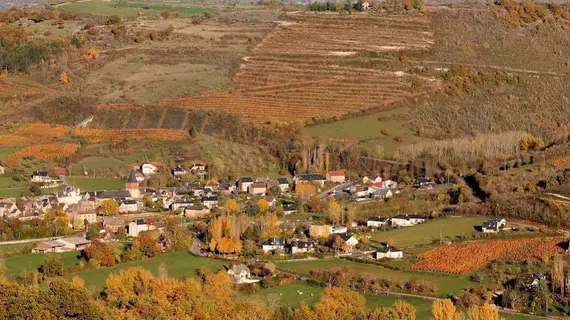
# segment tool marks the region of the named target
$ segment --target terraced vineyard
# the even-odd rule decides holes
[[[28,97],[40,95],[50,92],[54,92],[55,90],[46,87],[36,82],[22,78],[9,78],[7,79],[0,79],[0,98]]]
[[[219,93],[161,101],[161,106],[171,106],[189,109],[221,109],[256,123],[272,121],[334,117],[371,108],[378,108],[440,87],[439,83],[433,79],[426,78],[387,68],[385,63],[380,67],[371,67],[371,61],[383,59],[367,58],[368,52],[385,52],[405,50],[425,50],[433,43],[428,20],[423,15],[357,14],[349,15],[304,13],[288,14],[288,21],[281,21],[279,27],[264,39],[251,56],[244,58],[245,62],[235,77],[234,91],[227,93]]]

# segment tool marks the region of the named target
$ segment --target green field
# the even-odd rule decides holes
[[[416,226],[393,229],[385,232],[379,231],[372,233],[372,240],[382,242],[391,241],[395,246],[403,248],[428,244],[441,239],[444,241],[457,241],[459,236],[467,236],[478,233],[473,227],[481,225],[485,219],[481,218],[444,218],[428,221]]]
[[[79,187],[82,192],[87,191],[110,190],[123,190],[125,186],[125,181],[121,179],[105,178],[76,177],[69,177],[68,180],[73,186]]]
[[[147,15],[157,15],[165,11],[178,12],[183,16],[201,15],[208,12],[212,12],[214,9],[191,3],[172,3],[150,2],[123,2],[113,1],[90,0],[86,1],[82,1],[66,3],[57,6],[65,10],[88,14],[98,15],[102,16],[117,15],[123,17],[132,17],[140,14]]]
[[[0,149],[0,163],[8,156],[13,153],[21,149],[21,147],[3,147],[1,148]]]
[[[5,274],[10,280],[21,275],[26,272],[38,269],[44,262],[48,256],[53,255],[60,256],[65,266],[70,267],[77,263],[78,259],[77,258],[79,252],[68,252],[64,253],[40,254],[28,254],[11,257],[4,259],[5,269]]]
[[[12,177],[6,176],[0,176],[0,198],[17,197],[21,195],[21,194],[28,195],[30,194],[29,187],[27,182],[23,181],[18,182],[12,179]]]
[[[444,296],[458,292],[463,288],[469,287],[474,284],[465,276],[456,276],[424,273],[409,271],[397,271],[385,268],[380,266],[337,259],[323,259],[319,260],[310,260],[278,263],[279,269],[304,275],[309,275],[309,272],[314,269],[329,270],[342,267],[347,269],[352,272],[359,273],[364,273],[384,277],[395,280],[406,280],[414,278],[419,279],[424,279],[435,283],[439,290],[439,295]]]
[[[184,251],[174,252],[166,253],[154,259],[129,262],[119,264],[113,267],[87,270],[80,273],[79,276],[84,280],[87,287],[93,286],[101,291],[105,286],[105,282],[109,274],[131,267],[142,267],[152,272],[156,275],[160,264],[165,262],[169,277],[178,278],[195,276],[200,268],[207,267],[214,271],[222,268],[224,264],[228,265],[231,263],[218,260],[204,258],[193,256]]]
[[[358,140],[378,151],[378,156],[381,156],[383,152],[390,155],[399,145],[404,144],[416,143],[422,140],[413,133],[405,123],[398,119],[398,116],[407,112],[408,108],[398,108],[398,109],[383,111],[371,114],[313,126],[306,127],[305,130],[310,136],[321,137]],[[397,143],[393,137],[399,137],[403,140]],[[381,146],[381,150],[378,150],[377,146]]]
[[[289,284],[262,290],[250,296],[252,298],[261,300],[269,304],[275,304],[279,306],[298,307],[303,301],[310,305],[317,303],[320,299],[325,288],[298,281],[296,281]],[[428,299],[408,297],[377,295],[365,295],[367,308],[371,310],[376,308],[387,307],[392,307],[395,301],[402,300],[412,304],[416,309],[416,315],[418,320],[427,320],[431,319],[431,308],[433,301]],[[505,319],[512,320],[524,320],[534,318],[531,316],[516,316],[501,314]],[[300,296],[297,291],[304,292]]]

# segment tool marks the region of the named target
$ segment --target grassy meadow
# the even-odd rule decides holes
[[[348,269],[350,272],[368,274],[395,280],[424,279],[435,283],[439,290],[439,294],[442,296],[459,292],[460,290],[473,284],[467,277],[424,273],[408,271],[397,271],[385,268],[380,266],[360,263],[336,259],[322,259],[318,260],[310,260],[278,263],[279,269],[308,276],[311,270],[315,269],[326,270],[330,270],[342,267]]]
[[[380,242],[390,242],[399,247],[404,248],[429,244],[440,239],[444,241],[457,241],[459,237],[472,235],[478,233],[474,227],[479,226],[486,220],[482,218],[451,218],[444,218],[431,220],[416,226],[400,228],[382,232],[381,231],[373,232],[371,239]]]
[[[305,132],[311,136],[338,139],[343,139],[356,140],[369,146],[381,156],[384,154],[389,155],[401,145],[415,143],[423,140],[416,136],[409,128],[408,124],[398,118],[409,110],[406,108],[398,108],[374,113],[367,115],[344,119],[343,120],[306,127]],[[399,142],[394,139],[397,137],[402,140]]]
[[[79,187],[82,192],[86,191],[109,190],[120,190],[124,189],[125,185],[125,181],[123,179],[105,178],[78,177],[69,177],[68,180],[72,185]]]
[[[58,5],[59,8],[70,11],[103,16],[116,15],[123,17],[134,17],[140,15],[157,15],[164,11],[175,12],[179,12],[181,16],[188,16],[201,15],[205,13],[213,11],[213,9],[190,3],[177,3],[155,2],[125,2],[113,1],[91,0],[83,1],[65,3]]]

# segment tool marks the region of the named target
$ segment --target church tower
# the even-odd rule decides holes
[[[125,185],[125,189],[130,193],[132,198],[136,199],[140,198],[141,195],[139,187],[139,182],[138,182],[136,177],[136,173],[134,169],[132,169]]]

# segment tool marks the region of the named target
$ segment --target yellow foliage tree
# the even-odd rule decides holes
[[[329,215],[329,218],[334,225],[339,225],[341,221],[342,217],[342,209],[340,205],[337,201],[332,198],[329,199],[327,203],[327,211]]]
[[[399,300],[395,302],[393,307],[400,320],[415,320],[416,318],[416,310],[414,306],[407,302],[400,300]]]
[[[440,299],[433,302],[432,307],[432,320],[454,320],[455,315],[456,311],[456,308],[453,303],[450,299]]]
[[[268,212],[270,208],[270,206],[267,200],[263,199],[260,199],[257,203],[259,210],[262,213]]]
[[[468,320],[502,320],[497,309],[490,307],[488,303],[486,303],[482,306],[478,306],[474,305],[474,306],[468,308],[467,312]]]
[[[119,206],[117,202],[113,199],[105,199],[101,204],[99,208],[99,214],[106,215],[117,215],[119,212]]]
[[[300,198],[307,199],[311,196],[317,194],[317,187],[315,184],[306,182],[308,183],[299,183],[295,185],[295,192]]]
[[[59,78],[59,82],[63,84],[65,84],[69,83],[69,78],[67,72],[66,73],[65,71],[61,73]]]
[[[226,203],[224,207],[228,212],[232,213],[236,213],[240,211],[240,206],[236,199],[229,199]]]
[[[315,306],[315,314],[318,319],[336,320],[353,319],[360,319],[365,318],[366,310],[366,305],[364,297],[357,292],[347,291],[337,288],[326,288],[321,299]]]

